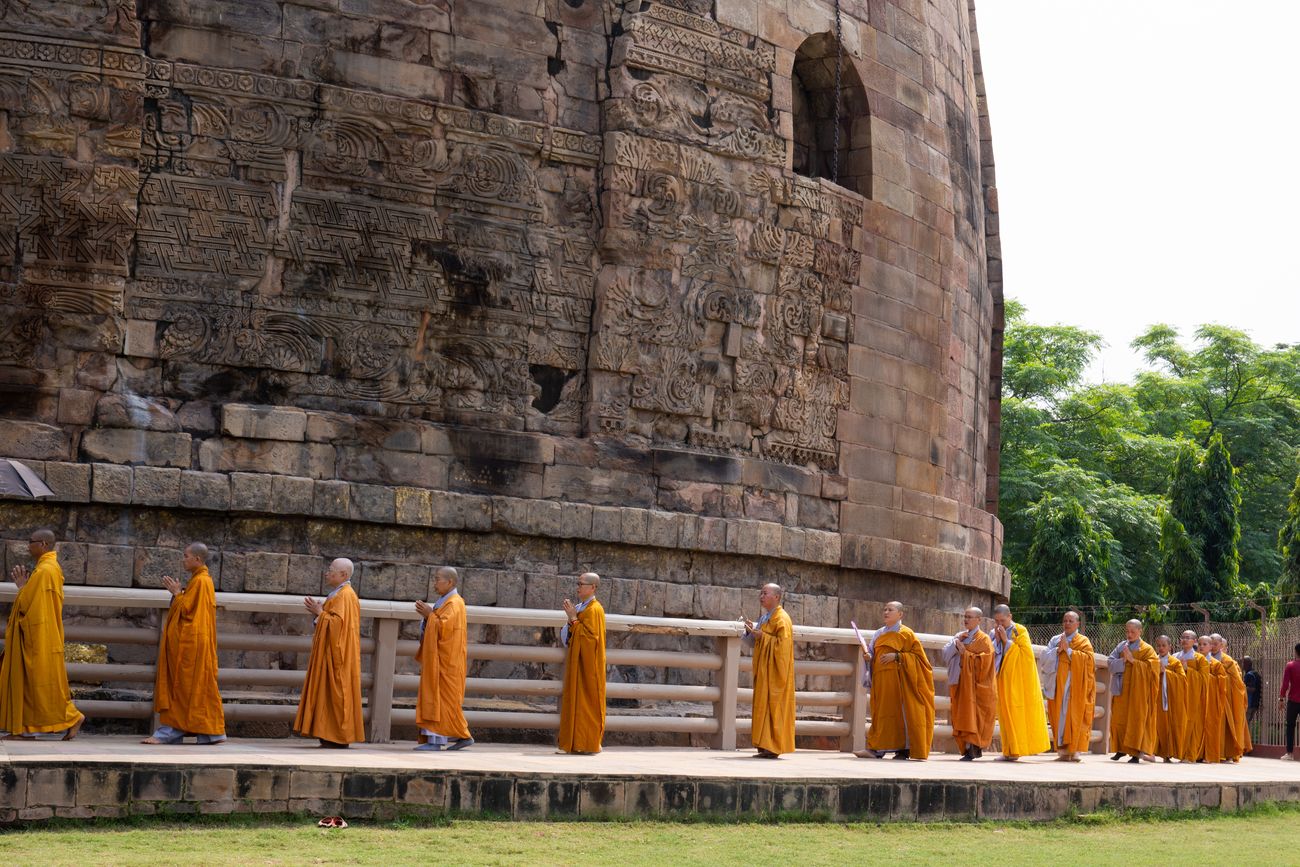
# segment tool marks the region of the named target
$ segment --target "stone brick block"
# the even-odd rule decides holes
[[[26,804],[30,808],[70,806],[75,805],[76,779],[76,771],[71,768],[48,768],[32,767],[27,770]]]
[[[448,474],[449,462],[446,458],[419,453],[367,447],[340,446],[338,450],[337,476],[348,481],[429,488],[446,488],[448,484]]]
[[[310,555],[290,554],[286,582],[286,593],[296,595],[314,595],[320,593],[322,589],[323,577],[328,564],[324,557]]]
[[[447,788],[444,776],[440,774],[422,774],[409,772],[398,776],[397,780],[396,801],[402,804],[426,806],[442,810],[446,807]]]
[[[555,448],[551,438],[545,436],[504,431],[492,431],[453,429],[446,429],[445,433],[454,453],[462,457],[535,464],[549,464],[554,462]]]
[[[397,522],[401,524],[420,526],[429,526],[433,524],[431,500],[431,492],[426,489],[406,487],[398,487],[395,491],[395,512]]]
[[[521,498],[505,497],[492,497],[493,528],[500,531],[524,535],[531,533],[531,526],[529,522],[529,501]]]
[[[354,579],[354,585],[357,589],[358,594],[366,598],[385,599],[393,599],[395,593],[397,572],[395,564],[379,562],[363,562],[361,567],[359,576]]]
[[[233,799],[236,789],[236,772],[234,768],[196,768],[188,772],[185,788],[185,799],[193,801],[225,801]]]
[[[178,432],[180,427],[175,415],[169,406],[163,403],[140,395],[124,394],[106,394],[99,399],[95,408],[95,425],[101,428],[118,428],[167,432]]]
[[[147,466],[135,467],[132,497],[132,503],[139,505],[174,507],[180,503],[181,470],[177,469],[170,469]]]
[[[380,523],[393,523],[395,519],[395,494],[393,488],[379,485],[352,484],[349,493],[349,515],[352,519]]]
[[[235,472],[230,474],[231,494],[230,511],[269,512],[271,507],[272,487],[271,477],[260,474]]]
[[[783,539],[783,528],[781,524],[763,521],[758,523],[756,530],[756,553],[761,556],[772,557],[782,557]]]
[[[135,567],[135,551],[132,547],[92,544],[87,546],[86,583],[95,586],[105,586],[128,587],[132,585]]]
[[[158,358],[157,335],[157,323],[149,320],[129,319],[126,324],[123,354],[129,357],[152,358]]]
[[[189,434],[139,430],[102,428],[89,430],[82,435],[80,449],[82,456],[91,460],[120,464],[140,464],[165,467],[191,468],[191,438]]]
[[[60,424],[84,426],[90,425],[93,421],[94,409],[99,396],[98,391],[64,388],[59,391],[57,420]]]
[[[132,773],[132,798],[136,801],[181,801],[185,771],[173,769],[156,769],[136,766]]]
[[[562,528],[563,507],[559,502],[549,501],[532,501],[529,505],[529,512],[528,521],[530,534],[542,536],[548,538],[559,538]]]
[[[350,514],[350,494],[351,486],[346,482],[334,480],[320,480],[313,483],[312,514],[321,517],[349,518]]]
[[[674,513],[655,510],[647,510],[647,541],[649,545],[665,548],[677,548],[680,539],[681,515]]]
[[[28,775],[28,769],[23,767],[15,768],[11,766],[0,767],[0,814],[7,810],[11,811],[25,807],[26,802],[26,794]]]
[[[728,526],[729,522],[724,518],[700,517],[698,523],[697,545],[699,550],[721,553],[727,550]]]
[[[230,508],[231,498],[231,486],[230,475],[187,470],[181,472],[180,495],[180,505],[186,508],[224,512]]]
[[[134,569],[133,586],[140,588],[157,589],[162,587],[162,576],[167,575],[177,576],[182,570],[182,552],[178,549],[159,547],[139,547],[134,550]]]
[[[104,503],[127,504],[131,502],[133,485],[133,471],[131,467],[102,463],[92,464],[91,499],[95,502]]]
[[[329,478],[335,476],[335,449],[330,445],[314,443],[303,443],[269,440],[248,440],[223,438],[203,440],[199,450],[200,469],[211,472],[247,472],[310,477],[314,479]]]
[[[223,407],[221,432],[225,435],[242,438],[301,442],[306,438],[307,414],[302,410],[289,407],[256,406],[237,404],[228,404]]]
[[[582,503],[570,503],[566,502],[561,504],[560,532],[559,536],[563,538],[571,538],[586,539],[590,537],[592,532],[593,512],[593,506]]]
[[[57,542],[56,547],[57,558],[67,584],[86,584],[86,565],[88,552],[86,544],[71,542]]]
[[[334,772],[292,770],[290,774],[289,790],[291,799],[338,799],[341,794],[343,773]]]
[[[76,805],[81,806],[120,805],[129,802],[131,775],[129,770],[114,768],[101,769],[92,767],[84,767],[76,771]]]
[[[272,479],[271,510],[276,515],[305,515],[312,514],[313,505],[314,481],[310,478],[290,476],[277,476]]]
[[[650,506],[655,500],[654,477],[641,473],[626,472],[603,467],[564,465],[546,466],[543,479],[542,496],[549,498],[563,497],[596,505],[625,505]]]
[[[370,800],[376,799],[387,800],[393,800],[396,789],[396,775],[353,771],[344,776],[342,787],[343,797],[347,799]]]
[[[646,545],[648,540],[648,512],[644,509],[629,507],[625,507],[620,510],[620,540],[626,544],[637,545]]]
[[[56,499],[67,502],[89,502],[91,494],[91,481],[92,465],[51,461],[45,464],[44,482],[54,491]]]
[[[430,491],[430,521],[432,526],[451,529],[464,529],[482,532],[490,531],[493,526],[493,497],[437,491]]]
[[[0,419],[0,454],[6,457],[21,459],[66,461],[71,457],[70,441],[62,429],[58,427],[33,421],[22,421],[11,419]]]
[[[830,565],[838,565],[841,561],[841,540],[839,534],[825,531],[809,529],[805,531],[804,560]]]
[[[432,584],[433,570],[427,566],[416,564],[403,563],[394,565],[394,587],[392,598],[402,600],[430,600],[436,597]],[[472,604],[485,604],[480,601]]]
[[[288,800],[290,787],[290,771],[286,769],[236,769],[236,798],[247,801],[274,802],[282,802]]]
[[[353,416],[340,413],[324,412],[308,412],[305,433],[307,441],[326,443],[335,443],[351,441],[356,437],[356,420]]]
[[[289,565],[289,554],[266,552],[252,552],[245,555],[245,573],[244,584],[246,592],[285,593],[287,589]]]

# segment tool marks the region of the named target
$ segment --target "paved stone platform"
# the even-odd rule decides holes
[[[800,751],[776,761],[755,760],[749,751],[729,753],[699,749],[613,747],[596,756],[567,756],[539,746],[483,744],[455,753],[416,753],[409,742],[326,751],[305,740],[233,740],[219,747],[141,745],[136,737],[85,736],[75,741],[0,742],[0,824],[63,817],[117,816],[165,812],[307,812],[376,819],[450,811],[507,815],[515,818],[803,813],[873,820],[1045,819],[1104,808],[1232,809],[1264,801],[1300,801],[1300,764],[1249,758],[1235,765],[1129,764],[1089,755],[1081,764],[1058,763],[1046,755],[1011,764],[986,760],[961,764],[955,755],[936,754],[927,763],[861,759],[830,751]]]

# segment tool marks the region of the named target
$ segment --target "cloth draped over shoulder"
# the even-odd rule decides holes
[[[558,747],[565,752],[595,753],[601,750],[606,717],[606,618],[602,604],[593,597],[581,611],[567,633],[567,646]]]
[[[949,674],[950,720],[959,750],[964,752],[969,744],[984,749],[991,745],[997,707],[997,695],[995,679],[995,657],[993,643],[985,632],[977,628],[969,631],[964,639],[953,638],[942,650],[942,658],[948,665]],[[967,648],[964,654],[958,647],[959,640]]]
[[[1209,664],[1205,657],[1196,650],[1180,652],[1177,656],[1184,670],[1184,721],[1179,756],[1185,762],[1195,762],[1204,758],[1206,753],[1205,725],[1208,711],[1210,680]]]
[[[879,751],[908,750],[911,758],[927,759],[932,743],[935,711],[933,677],[933,668],[920,642],[909,627],[901,626],[896,630],[879,630],[872,641],[872,656],[869,669],[870,687],[871,721],[867,736],[868,748]],[[897,653],[897,658],[884,663],[883,656]]]
[[[793,636],[791,619],[781,606],[776,606],[752,634],[754,645],[752,661],[753,673],[752,727],[751,738],[754,747],[778,754],[794,752],[795,746],[795,702]]]
[[[293,729],[300,734],[337,743],[349,743],[365,741],[360,681],[360,601],[348,582],[330,593],[316,622],[310,659]]]
[[[225,732],[223,707],[218,685],[218,669],[215,592],[209,571],[205,565],[192,575],[183,591],[172,599],[160,643],[155,681],[154,710],[162,724],[189,734],[219,735]]]
[[[0,664],[0,728],[14,734],[55,732],[69,729],[83,716],[72,703],[66,672],[62,615],[64,577],[55,552],[47,552],[39,558],[27,581],[18,593],[11,607],[5,635],[3,660]]]
[[[1109,656],[1112,698],[1110,728],[1112,750],[1133,756],[1154,755],[1157,743],[1157,722],[1161,691],[1161,666],[1158,654],[1150,644],[1140,639],[1134,642],[1122,641]],[[1126,646],[1133,659],[1132,663],[1125,660],[1122,653]]]
[[[433,604],[434,610],[425,619],[418,651],[420,671],[416,710],[416,722],[419,727],[448,738],[465,739],[471,736],[463,711],[467,669],[467,616],[464,600],[454,588]]]
[[[1184,754],[1184,741],[1186,736],[1188,715],[1187,704],[1189,691],[1187,674],[1178,656],[1172,654],[1160,658],[1162,667],[1161,680],[1161,696],[1157,718],[1157,744],[1155,755],[1164,758],[1182,758]]]
[[[1054,745],[1058,750],[1077,753],[1088,751],[1095,705],[1096,691],[1094,652],[1090,640],[1077,630],[1068,640],[1063,633],[1052,638],[1043,654],[1043,689],[1048,701],[1048,717],[1054,736]]]
[[[1007,631],[1007,641],[995,640],[995,650],[998,660],[997,683],[998,715],[1002,752],[1009,756],[1037,755],[1048,750],[1051,744],[1037,662],[1028,632],[1014,622]]]
[[[1224,737],[1226,725],[1225,707],[1227,692],[1227,674],[1219,660],[1210,655],[1205,657],[1207,682],[1204,706],[1204,746],[1202,758],[1208,763],[1219,763],[1224,757]]]
[[[1223,653],[1220,660],[1226,673],[1225,709],[1225,728],[1223,753],[1225,758],[1237,760],[1253,748],[1246,719],[1247,703],[1247,691],[1239,665],[1230,655]]]

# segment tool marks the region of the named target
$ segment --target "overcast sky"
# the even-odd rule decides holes
[[[1075,324],[1100,332],[1109,345],[1091,371],[1092,380],[1128,381],[1142,363],[1128,344],[1152,322],[1168,322],[1188,336],[1202,323],[1216,322],[1242,328],[1263,344],[1300,342],[1300,67],[1296,43],[1300,28],[1300,1],[1275,0],[1233,3],[1187,0],[976,0],[978,30],[989,98],[1000,203],[1006,294],[1025,303],[1034,322]]]

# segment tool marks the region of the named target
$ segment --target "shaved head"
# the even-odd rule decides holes
[[[438,569],[435,574],[435,578],[439,578],[450,582],[454,586],[458,580],[458,572],[454,567],[444,566]]]
[[[783,598],[783,594],[784,592],[780,585],[773,583],[768,583],[762,588],[775,594],[778,599]]]
[[[983,617],[983,613],[981,609],[975,606],[972,606],[965,609],[965,614],[970,615],[977,617]]]
[[[343,580],[347,580],[351,578],[354,572],[354,563],[350,559],[344,558],[337,558],[330,563],[330,571],[336,571],[342,574]]]
[[[1011,616],[1011,610],[1009,606],[1005,604],[998,604],[993,609],[993,616]]]
[[[1157,648],[1164,647],[1167,649],[1172,649],[1172,639],[1167,635],[1161,635],[1156,640],[1156,644]]]
[[[52,530],[45,528],[35,530],[30,537],[32,542],[40,542],[45,544],[52,545],[56,542],[56,537]]]
[[[187,546],[186,552],[203,564],[207,565],[210,554],[208,547],[204,543],[194,542]]]
[[[29,553],[34,559],[43,556],[48,553],[54,551],[56,542],[55,534],[49,528],[42,528],[34,531],[29,538]]]
[[[1076,629],[1080,621],[1080,617],[1078,613],[1074,611],[1067,611],[1063,616],[1062,624],[1073,625]]]

